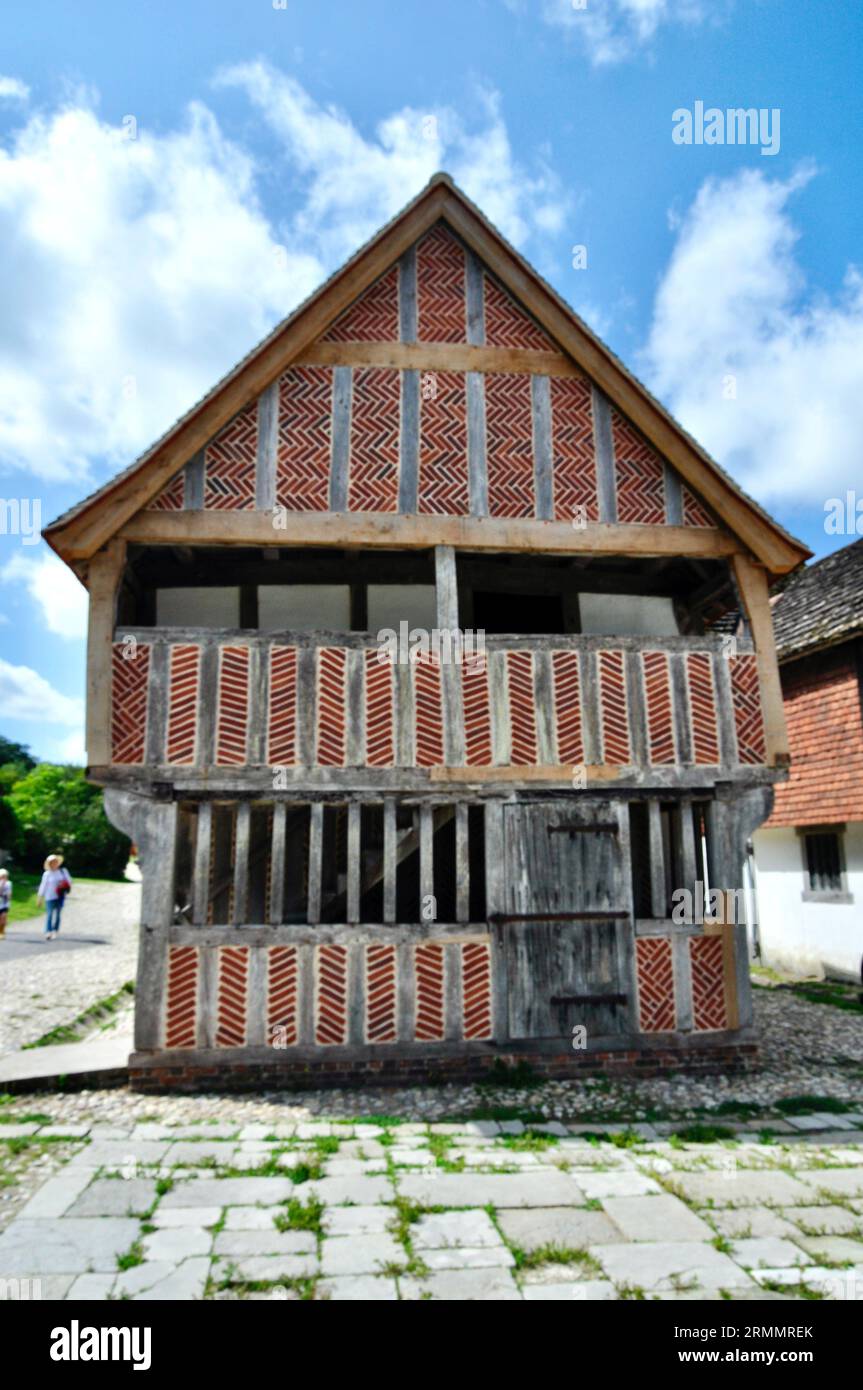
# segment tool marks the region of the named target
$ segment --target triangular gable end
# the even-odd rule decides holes
[[[278,476],[276,501],[294,510],[411,511],[565,520],[578,507],[588,522],[600,517],[588,457],[597,422],[590,419],[591,381],[610,403],[618,523],[727,527],[774,574],[795,568],[808,553],[727,478],[446,178],[439,175],[410,206],[265,341],[138,463],[45,531],[49,543],[68,561],[86,559],[140,510],[177,511],[190,505],[221,510],[252,510],[263,504],[256,492],[256,460],[261,443],[259,397],[276,382]],[[399,497],[399,433],[381,438],[381,421],[398,403],[398,350],[455,353],[452,372],[436,366],[444,396],[439,405],[423,393],[424,424],[447,436],[444,454],[468,435],[463,380],[469,365],[457,353],[481,347],[504,354],[484,376],[488,462],[488,506],[469,506],[466,481],[425,447],[418,461],[419,489],[415,508]],[[357,441],[358,456],[367,455],[367,480],[352,468],[344,498],[326,477],[332,445],[331,392],[333,371],[342,354],[364,343],[370,356],[357,372],[363,389],[354,401],[353,420],[366,425],[368,438]],[[523,460],[529,445],[531,392],[543,389],[520,377],[524,354],[546,355],[554,483],[539,500]]]
[[[278,381],[275,503],[291,512],[329,510],[335,367],[315,365],[315,357],[349,363],[360,345],[441,344],[508,349],[535,357],[537,372],[554,356],[549,384],[548,410],[552,459],[552,493],[547,520],[600,520],[592,384],[508,291],[441,220],[342,313],[305,356],[313,360],[288,368]],[[347,510],[393,512],[399,509],[399,444],[395,426],[402,407],[394,352],[388,365],[356,367],[352,383],[353,422],[350,433]],[[423,372],[420,400],[417,512],[427,515],[471,515],[466,384],[463,372]],[[487,512],[491,517],[538,517],[530,375],[489,371],[484,374],[483,409],[486,424]],[[714,528],[718,521],[622,414],[611,411],[617,521],[622,524],[670,524]],[[175,476],[149,505],[151,511],[182,511],[196,493],[203,509],[248,510],[256,508],[255,464],[258,447],[258,404],[252,401],[208,444],[187,483],[185,469]],[[520,467],[511,457],[523,445]]]

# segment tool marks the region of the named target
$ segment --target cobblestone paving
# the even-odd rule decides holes
[[[0,1052],[14,1051],[37,1040],[59,1025],[68,1024],[94,1003],[115,994],[127,981],[135,979],[140,901],[140,884],[76,884],[63,912],[60,938],[64,943],[81,942],[75,949],[56,949],[53,944],[37,954],[4,960],[0,944]],[[7,926],[8,942],[36,937],[44,930],[42,916]]]
[[[55,1153],[52,1175],[39,1183],[0,1236],[0,1280],[37,1280],[33,1293],[47,1299],[217,1300],[258,1299],[507,1301],[657,1299],[863,1298],[863,1113],[794,1115],[789,1133],[769,1143],[740,1134],[737,1140],[692,1143],[676,1137],[661,1138],[646,1124],[612,1140],[587,1137],[562,1124],[483,1121],[442,1124],[316,1121],[81,1124],[13,1120],[5,1106],[2,1148]]]

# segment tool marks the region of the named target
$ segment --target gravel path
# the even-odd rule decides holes
[[[19,946],[32,941],[37,945],[44,925],[41,917],[7,926],[7,943],[0,943],[0,1051],[15,1051],[41,1037],[57,1026],[70,1023],[90,1005],[117,992],[125,982],[135,979],[140,901],[140,883],[76,884],[63,912],[60,941],[35,953],[21,954]]]

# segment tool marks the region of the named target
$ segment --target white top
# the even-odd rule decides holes
[[[43,875],[37,895],[47,902],[56,900],[58,896],[57,885],[67,881],[71,885],[72,880],[66,869],[62,867],[60,869],[46,870]]]
[[[0,879],[0,912],[8,910],[11,902],[12,892],[12,882],[8,879]]]

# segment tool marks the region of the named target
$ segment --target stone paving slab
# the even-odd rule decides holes
[[[863,1198],[863,1168],[821,1169],[800,1173],[800,1180],[811,1189],[839,1196]]]
[[[476,1248],[459,1246],[424,1250],[421,1255],[423,1263],[430,1271],[484,1268],[509,1268],[515,1265],[514,1257],[508,1248],[501,1244],[497,1246],[484,1246]]]
[[[199,1228],[187,1227],[163,1228],[143,1237],[142,1244],[146,1259],[156,1261],[166,1260],[176,1264],[191,1257],[210,1255],[213,1247],[213,1237],[212,1232]]]
[[[185,1260],[156,1282],[134,1296],[134,1301],[197,1301],[203,1299],[210,1270],[209,1258],[194,1258]]]
[[[767,1171],[734,1169],[724,1173],[689,1173],[675,1172],[673,1176],[674,1187],[680,1190],[685,1198],[700,1207],[709,1206],[724,1207],[769,1204],[781,1207],[806,1204],[811,1206],[813,1190],[798,1178],[779,1171]]]
[[[136,1178],[126,1180],[122,1179],[95,1179],[67,1209],[68,1216],[93,1217],[118,1216],[140,1216],[152,1208],[157,1196],[156,1182],[150,1179]]]
[[[707,1223],[697,1216],[679,1198],[663,1193],[658,1195],[609,1197],[603,1201],[604,1210],[628,1241],[711,1241],[714,1233]]]
[[[305,1201],[310,1195],[327,1205],[355,1204],[360,1205],[375,1204],[381,1202],[391,1202],[394,1197],[393,1185],[389,1178],[384,1176],[367,1176],[357,1175],[350,1177],[339,1177],[314,1179],[297,1189],[297,1194],[302,1196]]]
[[[624,1240],[622,1233],[605,1212],[572,1207],[500,1211],[498,1221],[505,1238],[515,1246],[529,1253],[547,1246],[553,1246],[559,1249],[583,1249],[593,1244],[606,1244]]]
[[[274,1205],[288,1200],[295,1194],[296,1188],[289,1178],[259,1177],[245,1178],[194,1178],[177,1185],[161,1200],[160,1211],[185,1207]]]
[[[324,1275],[378,1274],[384,1272],[388,1266],[406,1264],[405,1249],[388,1233],[330,1237],[324,1241],[321,1256],[321,1268]]]
[[[167,1209],[160,1205],[150,1219],[152,1224],[160,1228],[171,1229],[187,1227],[206,1229],[215,1225],[219,1222],[222,1213],[220,1206]],[[239,1207],[236,1211],[245,1211]]]
[[[5,1277],[15,1276],[116,1271],[118,1256],[129,1250],[139,1233],[139,1222],[129,1218],[110,1218],[92,1219],[67,1217],[60,1221],[18,1219],[0,1235],[0,1269]]]
[[[587,1199],[602,1199],[615,1196],[622,1197],[634,1197],[661,1193],[662,1189],[654,1179],[634,1170],[624,1171],[578,1173],[577,1180]]]
[[[586,1280],[575,1282],[560,1282],[545,1284],[527,1284],[523,1289],[523,1298],[527,1301],[609,1301],[617,1298],[617,1293],[613,1284],[609,1281],[597,1280]]]
[[[616,1284],[649,1290],[674,1289],[675,1281],[700,1288],[719,1289],[749,1286],[753,1282],[747,1273],[727,1255],[715,1250],[712,1245],[693,1242],[656,1242],[652,1243],[592,1246],[589,1253],[600,1262],[607,1276]]]
[[[493,1202],[497,1207],[542,1207],[568,1205],[577,1206],[584,1205],[585,1195],[573,1179],[553,1168],[539,1168],[528,1174],[487,1175],[443,1172],[436,1177],[398,1173],[396,1183],[399,1194],[425,1205],[481,1207]]]
[[[258,1207],[254,1206],[246,1206],[230,1207],[226,1209],[223,1229],[227,1231],[258,1231],[275,1229],[275,1221],[278,1216],[284,1214],[284,1207],[280,1205]]]
[[[108,1299],[116,1280],[116,1273],[88,1273],[76,1277],[69,1286],[64,1296],[70,1301],[104,1301]]]
[[[418,1301],[429,1297],[433,1301],[521,1301],[522,1294],[507,1270],[493,1268],[438,1271],[418,1278],[402,1278],[399,1282],[401,1298],[406,1301]]]
[[[275,1254],[242,1257],[238,1258],[226,1257],[215,1260],[212,1267],[213,1278],[219,1281],[229,1278],[232,1283],[267,1281],[277,1282],[284,1279],[313,1277],[318,1271],[317,1257],[308,1255]]]
[[[216,1256],[243,1257],[258,1255],[314,1255],[317,1251],[317,1240],[313,1233],[305,1231],[279,1231],[271,1222],[269,1228],[264,1227],[252,1230],[224,1230],[215,1237],[213,1249]]]
[[[718,1234],[733,1239],[768,1237],[772,1236],[795,1238],[799,1233],[798,1228],[785,1216],[766,1208],[756,1207],[744,1207],[737,1209],[725,1209],[720,1211],[704,1209],[702,1214],[708,1218]],[[811,1210],[789,1208],[786,1215],[790,1219],[795,1210]]]
[[[322,1226],[325,1233],[332,1236],[367,1235],[385,1234],[390,1228],[394,1219],[394,1212],[391,1206],[379,1205],[375,1206],[357,1205],[356,1206],[334,1207],[326,1209],[322,1217]]]
[[[733,1255],[735,1260],[747,1268],[754,1269],[768,1267],[801,1265],[815,1263],[802,1246],[789,1240],[774,1237],[736,1239],[733,1244]]]
[[[863,1218],[858,1213],[850,1211],[843,1207],[826,1205],[821,1206],[790,1208],[787,1213],[788,1221],[796,1223],[794,1235],[797,1235],[797,1228],[804,1232],[810,1232],[814,1235],[843,1235],[858,1231],[863,1232]]]
[[[369,1275],[327,1277],[318,1284],[317,1296],[328,1301],[398,1301],[397,1285],[395,1279]]]
[[[863,1264],[863,1242],[836,1234],[820,1237],[799,1237],[799,1242],[803,1249],[813,1256],[813,1262],[844,1263],[850,1261],[856,1264]]]
[[[437,1249],[461,1247],[499,1247],[503,1245],[501,1235],[487,1212],[476,1210],[434,1213],[423,1216],[411,1229],[411,1240],[415,1250],[424,1252]],[[508,1218],[513,1213],[505,1213]]]

